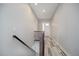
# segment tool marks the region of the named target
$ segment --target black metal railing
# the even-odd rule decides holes
[[[34,50],[24,42],[19,38],[15,35],[13,35],[13,38],[15,38],[21,43],[25,46],[27,47],[32,51],[36,53],[36,51]]]

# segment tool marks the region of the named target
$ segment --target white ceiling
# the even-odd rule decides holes
[[[38,19],[39,20],[41,21],[44,20],[46,21],[51,19],[58,5],[57,3],[39,3],[36,5],[33,3],[30,4],[30,5],[32,9],[32,10]]]

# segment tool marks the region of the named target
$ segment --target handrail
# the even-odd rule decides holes
[[[13,35],[13,38],[15,38],[21,43],[25,46],[27,47],[32,51],[36,53],[36,51],[34,50],[25,43],[15,35]]]

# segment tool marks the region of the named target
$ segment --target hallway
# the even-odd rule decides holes
[[[78,27],[79,23],[79,4],[71,3],[14,3],[8,4],[10,3],[5,3],[3,4],[4,3],[0,4],[0,56],[79,56],[79,46],[78,48],[79,42],[79,25]]]

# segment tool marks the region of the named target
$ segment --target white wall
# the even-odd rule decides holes
[[[34,41],[34,35],[33,37],[34,32],[33,31],[37,30],[37,26],[38,24],[37,20],[33,14],[28,4],[0,4],[0,30],[1,28],[0,33],[0,55],[32,55],[31,51],[23,45],[20,43],[15,39],[13,39],[12,35],[17,35],[17,36],[31,47],[34,43],[33,39]]]
[[[52,28],[51,26],[52,30],[51,33],[52,31],[52,39],[54,37],[55,40],[58,41],[59,44],[71,55],[79,55],[79,46],[78,48],[79,42],[79,4],[61,4],[58,9],[52,20],[51,24]]]

